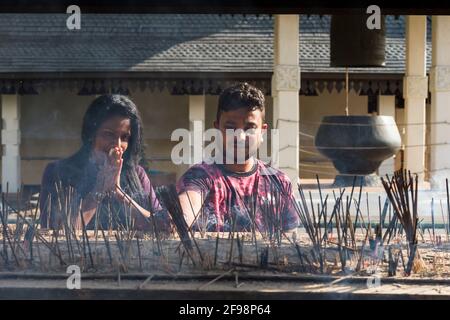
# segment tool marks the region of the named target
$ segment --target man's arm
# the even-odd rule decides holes
[[[205,195],[209,192],[212,185],[212,182],[204,168],[198,166],[194,166],[189,169],[179,180],[177,184],[177,189],[179,196],[179,200],[184,214],[185,220],[188,226],[191,227],[196,220],[200,212],[205,200]]]
[[[179,194],[179,199],[184,215],[185,221],[190,228],[195,221],[201,209],[202,205],[202,197],[200,192],[193,190],[188,190]]]

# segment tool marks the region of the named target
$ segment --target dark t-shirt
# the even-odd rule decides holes
[[[178,181],[177,190],[180,193],[190,190],[200,192],[204,196],[203,213],[197,220],[197,228],[206,227],[206,231],[251,231],[252,225],[256,226],[257,231],[290,230],[298,226],[299,219],[293,204],[294,200],[290,181],[284,173],[265,164],[257,159],[253,168],[250,172],[238,173],[227,171],[223,165],[202,163],[191,167]]]
[[[79,211],[81,201],[94,187],[98,171],[94,164],[90,163],[84,168],[79,168],[71,166],[68,161],[60,160],[48,164],[44,172],[42,179],[40,197],[40,223],[43,228],[55,227],[55,217],[68,212],[74,213]],[[141,185],[141,192],[134,194],[130,193],[129,190],[123,190],[144,208],[151,211],[161,221],[158,225],[162,224],[168,227],[170,219],[166,211],[161,205],[157,198],[151,183],[145,171],[141,166],[136,166],[136,172]],[[115,199],[111,196],[104,199],[99,207],[100,226],[107,228],[112,225],[114,229],[118,224],[127,224],[127,210]],[[91,221],[89,228],[90,230],[94,221]]]

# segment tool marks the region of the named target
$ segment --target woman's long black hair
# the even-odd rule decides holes
[[[82,171],[87,167],[97,132],[101,125],[107,120],[115,116],[120,116],[130,119],[131,127],[131,135],[128,146],[123,156],[123,164],[121,176],[121,186],[124,190],[132,195],[142,194],[142,186],[139,178],[137,174],[136,168],[144,159],[142,132],[142,121],[138,110],[135,104],[127,97],[120,95],[113,95],[109,94],[97,97],[89,106],[84,116],[83,120],[81,136],[82,140],[82,146],[76,153],[67,159],[63,160],[62,167],[65,168],[69,184],[73,186],[77,186],[82,196],[86,194],[92,190],[95,184],[92,180],[88,183],[84,182],[87,173]]]

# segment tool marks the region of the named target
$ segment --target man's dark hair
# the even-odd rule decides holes
[[[264,123],[265,115],[265,98],[263,93],[257,88],[245,82],[242,82],[227,88],[221,93],[219,97],[218,108],[216,117],[217,121],[219,121],[221,113],[233,110],[244,108],[249,111],[260,110],[262,113],[262,118]]]

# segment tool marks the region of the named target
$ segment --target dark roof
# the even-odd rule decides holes
[[[67,30],[66,25],[67,14],[0,14],[0,72],[6,73],[23,72],[120,72],[124,71],[149,72],[271,72],[273,64],[273,16],[198,14],[122,14],[101,15],[95,14],[81,14],[81,30]],[[329,38],[330,16],[302,15],[300,19],[300,62],[302,72],[341,72],[343,69],[329,68]],[[387,16],[387,67],[381,68],[351,70],[355,72],[403,73],[405,53],[404,28],[405,24],[404,17]],[[428,64],[431,59],[431,42],[428,36]]]

